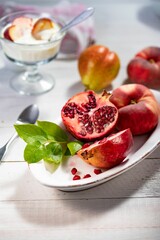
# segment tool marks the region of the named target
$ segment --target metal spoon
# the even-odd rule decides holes
[[[31,105],[24,109],[20,115],[19,116],[16,122],[16,124],[30,123],[33,124],[35,123],[39,115],[39,110],[37,106],[38,105],[32,104],[34,105]],[[18,135],[16,132],[7,142],[4,146],[0,148],[0,162],[5,155],[8,149],[8,148],[13,141],[18,137]]]
[[[72,27],[80,23],[85,20],[92,15],[93,15],[94,11],[94,8],[93,7],[89,7],[73,19],[68,23],[61,28],[57,33],[59,34],[63,34],[61,33],[65,32]],[[54,38],[52,35],[51,38],[48,40],[53,40]]]

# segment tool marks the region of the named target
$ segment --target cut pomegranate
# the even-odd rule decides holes
[[[123,161],[130,151],[132,146],[133,146],[133,138],[130,129],[127,129],[114,134],[113,134],[108,137],[106,137],[101,140],[97,141],[89,146],[90,147],[83,148],[77,152],[78,156],[84,160],[86,162],[98,168],[103,168],[108,169],[117,165]]]
[[[85,91],[87,92],[82,92],[75,95],[70,99],[67,102],[62,109],[61,114],[63,122],[69,132],[76,138],[83,141],[91,141],[99,139],[105,136],[111,132],[115,127],[117,121],[118,115],[118,111],[114,104],[112,104],[109,100],[110,95],[106,91],[101,95],[96,94],[94,91]]]

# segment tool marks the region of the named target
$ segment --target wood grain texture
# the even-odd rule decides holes
[[[154,198],[137,198],[135,199],[98,199],[64,200],[49,200],[51,201],[44,200],[32,201],[0,202],[1,218],[0,235],[0,239],[10,239],[29,239],[26,237],[30,237],[34,239],[45,239],[45,237],[60,239],[71,239],[76,235],[76,239],[95,239],[102,239],[102,237],[107,236],[108,231],[110,232],[108,235],[110,240],[113,236],[117,237],[120,236],[122,240],[123,235],[131,239],[140,239],[139,236],[148,239],[158,239],[159,236],[160,218],[159,214],[154,214],[160,211],[159,199]],[[149,238],[149,233],[152,238],[150,238]],[[96,238],[95,238],[94,234],[96,234]]]
[[[0,240],[26,240],[30,239],[41,240],[70,240],[74,239],[79,240],[83,239],[88,240],[100,240],[104,239],[111,240],[160,240],[160,147],[137,165],[123,174],[105,183],[94,188],[78,192],[65,192],[43,186],[35,180],[23,158],[23,151],[25,144],[21,139],[17,139],[10,149],[0,166]],[[151,1],[147,0],[138,1],[120,0],[106,0],[98,1],[93,0],[89,1],[81,1],[88,6],[95,6],[95,13],[94,18],[97,44],[104,44],[119,54],[121,61],[121,68],[119,74],[112,84],[107,90],[110,90],[126,82],[127,77],[126,70],[126,65],[136,52],[147,46],[153,45],[159,46],[159,40],[160,20],[155,14],[151,6]],[[60,110],[64,103],[74,94],[85,89],[80,82],[80,78],[77,68],[77,60],[67,61],[57,59],[41,68],[47,71],[55,77],[56,81],[55,88],[46,94],[39,96],[21,96],[14,92],[9,86],[10,79],[13,75],[18,73],[19,69],[5,59],[2,53],[0,53],[0,125],[0,145],[4,144],[14,131],[13,125],[22,109],[35,102],[40,108],[40,113],[39,120],[44,120],[53,121],[60,117]],[[38,1],[38,4],[44,4],[44,1]],[[45,2],[51,4],[50,0]],[[24,4],[24,0],[20,1]]]

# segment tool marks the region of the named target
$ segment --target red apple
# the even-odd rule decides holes
[[[117,126],[117,127],[120,131],[129,127],[133,135],[137,135],[144,134],[149,132],[155,128],[158,122],[159,115],[160,109],[159,105],[150,89],[143,85],[139,84],[127,84],[121,86],[113,91],[110,100],[118,109],[119,110],[119,114]]]
[[[81,158],[86,162],[96,167],[108,169],[113,167],[121,163],[128,154],[130,152],[131,148],[133,145],[133,138],[130,129],[126,129],[126,130],[113,134],[98,141],[88,146],[89,145],[84,145],[77,153],[80,158]]]
[[[144,49],[138,53],[136,55],[129,63],[127,67],[127,71],[130,82],[142,84],[148,87],[152,88],[156,88],[160,87],[160,47],[149,47]]]
[[[118,74],[120,67],[120,61],[118,56],[115,52],[111,51],[106,47],[101,45],[92,45],[84,50],[81,54],[78,60],[78,68],[81,78],[81,80],[86,89],[90,89],[95,91],[99,91],[105,88],[115,79]]]

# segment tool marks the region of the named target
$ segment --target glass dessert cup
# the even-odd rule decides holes
[[[27,70],[15,76],[11,79],[10,84],[12,88],[21,94],[30,95],[38,95],[47,92],[53,88],[55,83],[54,77],[46,73],[41,73],[38,71],[38,67],[43,64],[45,64],[56,58],[60,48],[61,42],[65,34],[60,34],[56,33],[54,37],[42,42],[40,41],[37,43],[17,43],[13,41],[6,39],[3,35],[4,28],[9,24],[13,22],[14,19],[21,17],[27,17],[35,19],[43,18],[45,17],[50,19],[55,23],[61,28],[64,24],[64,23],[54,18],[47,13],[43,13],[36,11],[22,11],[24,12],[19,12],[11,14],[1,18],[0,23],[0,40],[3,51],[5,55],[8,59],[16,64],[16,65],[21,66]]]

